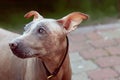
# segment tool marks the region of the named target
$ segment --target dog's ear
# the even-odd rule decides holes
[[[87,15],[83,13],[78,12],[74,12],[72,13],[71,13],[61,19],[57,20],[58,23],[62,24],[62,26],[66,29],[67,33],[77,28],[80,23],[84,20],[88,19],[88,15]]]
[[[27,13],[24,15],[25,18],[29,18],[33,16],[34,17],[33,20],[39,20],[43,19],[43,15],[42,17],[37,11],[31,11]]]

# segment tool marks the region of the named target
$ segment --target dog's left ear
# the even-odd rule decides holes
[[[88,19],[88,15],[87,15],[83,13],[78,12],[75,12],[71,13],[61,19],[57,20],[58,23],[62,24],[62,26],[66,29],[67,33],[77,28],[80,23],[84,20],[87,20]]]
[[[34,16],[33,21],[38,20],[39,20],[43,19],[43,15],[42,17],[37,11],[31,11],[27,13],[24,15],[25,18],[29,18],[33,16],[33,18]]]

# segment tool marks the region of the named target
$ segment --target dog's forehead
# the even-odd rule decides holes
[[[61,30],[61,26],[59,25],[55,19],[41,19],[43,20],[38,20],[30,22],[28,25],[33,27],[34,29],[39,27],[40,26],[45,27],[51,31],[60,31]]]

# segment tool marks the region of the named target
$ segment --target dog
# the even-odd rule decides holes
[[[69,43],[67,35],[70,32],[76,29],[80,23],[84,20],[88,19],[88,16],[85,14],[79,12],[75,12],[71,13],[66,16],[62,18],[57,20],[55,19],[49,19],[45,18],[42,16],[36,11],[31,11],[24,15],[25,18],[29,18],[33,16],[33,21],[25,25],[24,30],[25,30],[23,34],[23,35],[20,36],[16,38],[9,43],[10,48],[13,53],[13,54],[22,59],[27,60],[26,66],[22,74],[26,74],[23,76],[20,75],[19,77],[24,77],[23,80],[71,80],[72,73],[70,64],[69,57],[68,53]],[[29,61],[29,58],[33,58],[31,59]],[[19,64],[18,62],[17,64],[13,64],[15,65]],[[21,80],[20,78],[19,80]]]

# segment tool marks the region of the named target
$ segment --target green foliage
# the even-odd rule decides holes
[[[93,21],[99,21],[105,18],[106,17],[111,17],[120,15],[120,7],[119,9],[120,4],[120,0],[56,0],[58,1],[54,0],[49,1],[47,0],[39,0],[41,1],[37,0],[34,5],[34,2],[32,6],[31,5],[32,0],[29,1],[31,2],[25,2],[25,4],[23,0],[22,5],[18,5],[17,7],[14,7],[18,4],[16,0],[16,5],[11,5],[13,6],[9,8],[13,8],[12,9],[12,11],[15,11],[17,12],[13,12],[9,13],[9,16],[7,13],[8,18],[3,18],[7,20],[3,21],[0,22],[1,27],[2,26],[6,26],[3,28],[10,29],[16,29],[14,30],[18,29],[21,30],[23,28],[24,24],[25,24],[30,21],[32,20],[30,19],[28,19],[28,20],[23,17],[25,13],[26,12],[30,10],[36,10],[40,12],[40,14],[44,15],[44,17],[50,18],[54,18],[58,19],[70,13],[70,12],[79,11],[87,14],[91,17],[90,18],[88,21],[92,22]],[[11,11],[11,9],[7,9],[8,13],[9,12]],[[1,17],[4,15],[0,16]]]
[[[23,30],[24,25],[32,20],[30,19],[25,19],[24,17],[24,13],[17,13],[15,14],[16,13],[9,15],[8,20],[9,18],[9,20],[5,22],[1,22],[0,26],[3,28],[11,30],[16,30],[21,32],[21,30]]]

